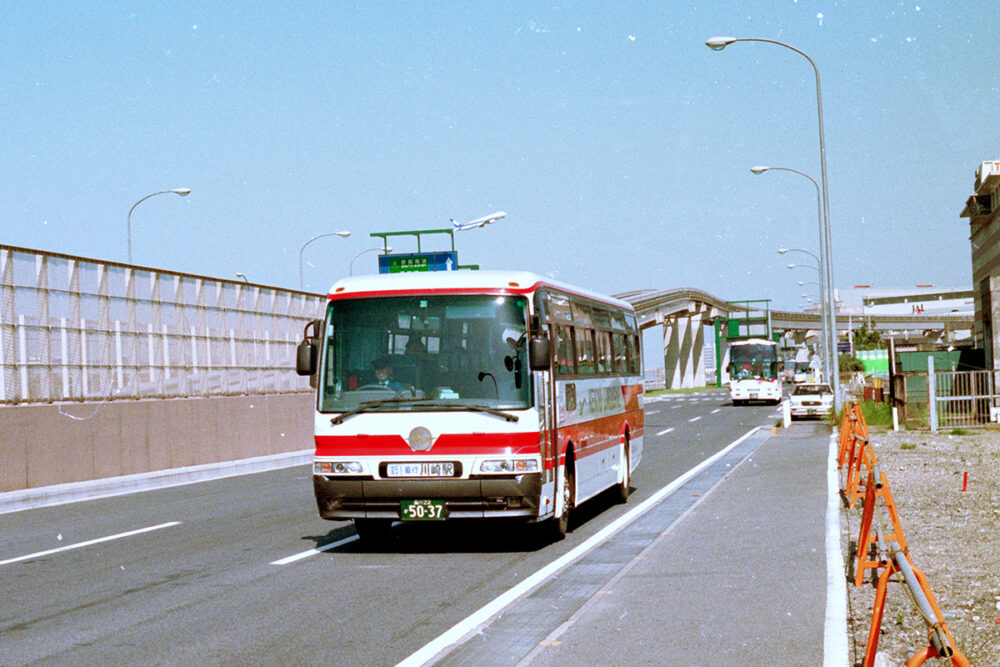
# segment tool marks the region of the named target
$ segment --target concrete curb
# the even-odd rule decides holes
[[[239,460],[214,463],[143,473],[0,493],[0,514],[151,490],[273,470],[307,464],[312,460],[314,449],[298,451]]]

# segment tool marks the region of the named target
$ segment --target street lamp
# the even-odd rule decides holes
[[[815,271],[819,272],[818,267],[810,264],[797,264],[793,263],[791,264],[787,264],[786,267],[788,269],[793,269],[801,267],[804,268],[809,268]]]
[[[242,280],[246,283],[250,283],[244,273],[236,273],[236,277]]]
[[[794,169],[782,167],[756,166],[751,168],[752,173],[759,175],[767,171],[785,171],[799,175],[809,180],[815,187],[817,199],[817,209],[820,253],[822,253],[825,246],[824,239],[824,227],[822,207],[822,200],[819,186],[814,179],[804,172]],[[829,374],[831,375],[836,363],[835,344],[831,341],[836,339],[829,336],[830,325],[826,306],[822,297],[821,302],[821,326],[825,332],[823,356]],[[793,251],[806,253],[816,260],[820,279],[820,295],[827,295],[824,283],[825,273],[822,269],[824,261],[812,252],[798,248],[794,249],[780,248],[777,253],[782,254]]]
[[[337,236],[341,238],[346,238],[352,235],[350,231],[343,230],[337,232],[327,233],[318,235],[310,239],[301,246],[299,254],[299,273],[300,275],[299,286],[300,292],[303,288],[303,252],[306,247],[313,242],[321,238],[332,236]]]
[[[188,195],[192,191],[188,188],[178,188],[173,190],[161,191],[152,193],[138,200],[130,209],[127,218],[127,233],[128,255],[128,263],[132,264],[131,231],[131,215],[138,204],[154,196],[164,194],[173,193],[183,197]]]
[[[384,249],[380,247],[374,247],[362,251],[355,255],[352,259],[349,265],[349,275],[353,275],[353,264],[356,259],[365,254],[372,252],[383,250],[385,254],[391,253],[393,249],[392,247],[385,247]]]
[[[817,267],[820,262],[819,257],[813,253],[807,250],[798,248],[779,248],[777,251],[778,254],[785,254],[789,252],[799,252],[807,254],[817,260]],[[805,266],[812,266],[810,265],[802,265]]]
[[[759,166],[750,168],[750,171],[758,176],[766,171],[788,171],[808,179],[816,189],[816,217],[819,222],[819,247],[821,255],[825,246],[823,240],[823,205],[819,190],[819,185],[813,177],[804,172],[786,167],[767,167]],[[827,334],[823,338],[823,354],[828,374],[832,375],[831,369],[836,368],[836,344],[831,342],[830,331],[830,321],[827,315],[827,310],[825,303],[820,310],[820,325]],[[779,248],[778,254],[784,254],[791,251],[805,253],[816,260],[816,269],[819,273],[819,293],[824,296],[827,292],[823,283],[826,272],[822,270],[823,260],[807,250],[799,248]]]
[[[821,272],[825,271],[823,279],[826,292],[825,309],[828,313],[826,322],[829,329],[830,347],[836,352],[836,323],[834,307],[831,241],[830,231],[827,172],[821,89],[819,71],[814,61],[804,52],[786,43],[774,40],[759,38],[720,37],[708,38],[706,45],[717,52],[736,42],[759,42],[772,44],[786,48],[804,57],[810,64],[814,70],[816,86],[822,191],[822,230],[821,237],[825,242],[820,249],[825,261],[821,263]],[[840,392],[839,369],[835,364],[832,374],[835,408],[839,412],[843,404]]]
[[[799,248],[780,248],[777,252],[782,255],[791,252],[798,252],[806,254],[816,260],[817,264],[814,266],[810,264],[788,264],[787,268],[792,269],[799,266],[811,268],[819,273],[820,309],[821,328],[824,332],[823,341],[823,361],[827,370],[828,376],[833,374],[832,369],[837,368],[835,346],[831,341],[829,330],[825,300],[826,291],[823,284],[824,273],[820,268],[823,264],[822,259],[810,251]],[[766,170],[767,168],[757,167],[753,169]],[[820,194],[817,186],[817,196]],[[761,170],[754,173],[762,173]],[[822,235],[820,239],[822,245]]]
[[[820,316],[821,324],[820,328],[823,333],[822,340],[822,353],[821,357],[828,376],[831,375],[830,369],[834,368],[834,357],[829,341],[829,330],[826,323],[825,293],[822,283],[823,273],[820,269],[821,261],[815,254],[807,250],[796,248],[781,248],[776,252],[783,254],[790,252],[800,252],[809,255],[818,261],[816,265],[806,263],[800,264],[791,263],[785,266],[790,270],[800,267],[809,268],[817,272],[821,282],[809,281],[798,281],[797,285],[813,284],[819,286],[820,298]]]

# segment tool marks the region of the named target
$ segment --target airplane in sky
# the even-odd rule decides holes
[[[450,220],[455,228],[455,231],[462,231],[482,227],[505,217],[506,213],[503,211],[498,211],[492,214],[464,223],[460,223],[452,218]]]

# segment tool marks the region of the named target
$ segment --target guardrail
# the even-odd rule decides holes
[[[309,391],[308,380],[295,374],[295,349],[305,323],[323,313],[323,295],[22,248],[0,245],[0,405],[33,404],[66,401],[84,402],[127,399],[281,393]]]
[[[841,471],[847,470],[842,491],[848,507],[853,507],[859,498],[864,498],[860,533],[858,533],[854,586],[862,586],[867,570],[878,574],[876,594],[863,665],[869,667],[875,663],[888,583],[894,576],[898,575],[928,628],[928,645],[915,653],[906,663],[907,667],[920,665],[929,658],[947,658],[956,666],[969,666],[969,662],[957,648],[928,583],[922,572],[913,564],[887,477],[880,468],[869,440],[869,430],[858,403],[851,403],[846,406],[838,438],[838,464]],[[876,511],[882,519],[887,516],[892,528],[892,533],[886,533],[884,520],[876,522]]]

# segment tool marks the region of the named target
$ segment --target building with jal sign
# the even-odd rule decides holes
[[[969,197],[960,215],[969,219],[975,313],[974,336],[977,342],[982,341],[987,369],[1000,370],[1000,272],[1000,189],[1000,160],[982,162],[976,170],[973,195]]]

